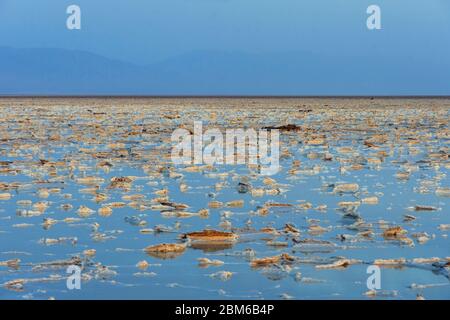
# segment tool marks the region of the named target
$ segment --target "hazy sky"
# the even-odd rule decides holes
[[[450,66],[450,0],[203,0],[0,0],[0,46],[27,47],[51,47],[86,50],[106,56],[141,64],[145,64],[196,50],[240,51],[252,53],[257,52],[264,53],[276,51],[309,51],[337,55],[412,55],[424,60],[440,59]],[[66,29],[66,7],[72,4],[78,4],[82,10],[82,31],[70,31]],[[382,12],[382,30],[369,31],[366,26],[366,8],[372,4],[380,5]]]

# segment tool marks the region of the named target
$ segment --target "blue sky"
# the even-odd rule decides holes
[[[450,95],[450,0],[0,0],[0,94],[81,94],[256,95]],[[82,11],[82,30],[66,29],[67,7],[74,4],[79,5]],[[382,30],[367,30],[367,7],[374,4],[381,8]]]
[[[343,55],[396,56],[411,55],[422,61],[427,61],[439,59],[450,66],[450,1],[445,0],[238,0],[31,0],[0,0],[0,46],[79,49],[139,64],[147,64],[193,51],[203,50],[259,53],[305,51],[322,54]],[[71,4],[78,4],[82,10],[82,31],[68,31],[65,26],[67,6]],[[366,10],[369,4],[378,4],[382,10],[382,31],[369,31],[366,27]]]

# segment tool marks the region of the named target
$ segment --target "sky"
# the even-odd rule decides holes
[[[216,51],[256,53],[288,52],[305,51],[322,54],[347,56],[351,55],[396,57],[406,55],[413,56],[422,61],[440,60],[448,66],[450,62],[450,0],[246,0],[4,0],[0,0],[0,45],[21,48],[57,48],[82,50],[141,65],[145,65],[194,51]],[[73,4],[80,5],[82,13],[82,30],[68,30],[66,26],[66,8]],[[377,4],[381,7],[382,30],[368,30],[366,26],[367,6]]]

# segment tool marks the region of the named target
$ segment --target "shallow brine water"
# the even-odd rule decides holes
[[[392,299],[449,299],[450,226],[449,197],[449,100],[434,99],[139,99],[4,99],[0,101],[0,299]],[[195,121],[202,121],[204,129],[249,128],[277,128],[280,132],[280,172],[269,177],[260,174],[257,166],[235,165],[174,165],[171,160],[171,133],[181,127],[192,130]],[[68,290],[66,268],[74,264],[81,268],[81,290]],[[369,290],[367,268],[372,265],[380,267],[380,290]]]

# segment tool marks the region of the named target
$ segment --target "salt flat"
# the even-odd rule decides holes
[[[450,99],[278,98],[2,98],[0,105],[0,298],[25,299],[93,299],[102,298],[169,299],[174,298],[261,299],[386,299],[449,299],[450,226],[449,193],[449,121]],[[280,171],[272,176],[261,175],[258,165],[174,165],[171,156],[173,131],[182,127],[193,132],[194,121],[201,121],[204,129],[254,128],[280,131]],[[81,290],[69,290],[66,285],[68,265],[82,267]],[[368,266],[379,266],[381,271],[381,289],[372,291],[366,285]]]

